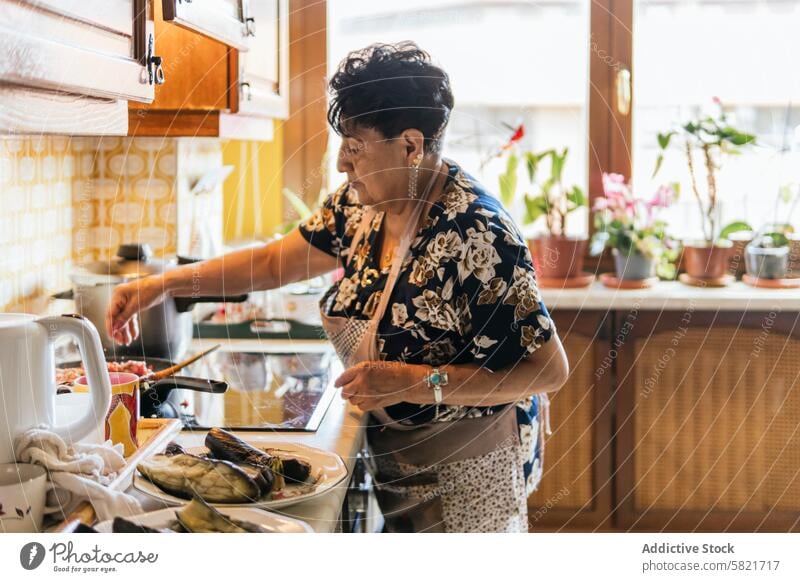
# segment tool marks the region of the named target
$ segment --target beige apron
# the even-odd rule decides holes
[[[523,469],[524,453],[521,446],[514,403],[493,414],[444,422],[433,422],[423,425],[405,425],[391,418],[384,409],[374,411],[368,416],[367,438],[369,457],[366,461],[375,482],[375,492],[389,531],[527,531],[527,495]],[[404,260],[413,240],[422,210],[427,208],[427,192],[417,206],[395,251],[390,272],[378,306],[370,320],[328,316],[333,294],[329,294],[320,302],[322,325],[345,366],[350,367],[362,361],[376,361],[380,359],[377,343],[378,326],[385,312]],[[365,210],[348,252],[347,265],[375,216],[374,208]],[[540,441],[543,447],[543,431],[538,430]]]

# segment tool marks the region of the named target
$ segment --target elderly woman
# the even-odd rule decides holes
[[[344,267],[344,274],[325,294],[320,304],[324,328],[347,369],[335,382],[345,398],[369,414],[367,420],[368,463],[375,479],[378,500],[390,531],[527,531],[527,497],[541,479],[543,448],[542,416],[547,414],[547,392],[558,390],[567,379],[568,363],[554,325],[540,295],[529,251],[516,225],[499,202],[456,163],[441,156],[442,138],[453,104],[448,75],[413,43],[374,45],[348,55],[330,81],[329,122],[342,139],[337,166],[348,180],[322,203],[316,213],[283,239],[117,287],[107,319],[110,334],[125,344],[138,334],[135,313],[171,295],[238,293],[256,289],[270,289]]]

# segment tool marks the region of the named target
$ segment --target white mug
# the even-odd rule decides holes
[[[46,495],[49,488],[46,469],[39,465],[20,463],[0,464],[0,530],[4,533],[30,533],[42,531],[43,518],[46,513],[53,513],[59,509],[46,507]]]

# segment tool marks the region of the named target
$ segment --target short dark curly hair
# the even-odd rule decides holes
[[[353,126],[373,128],[389,139],[407,129],[416,128],[424,134],[426,152],[438,151],[441,146],[441,138],[454,103],[448,75],[442,68],[432,64],[430,55],[410,40],[394,44],[374,44],[348,54],[329,81],[329,88],[332,94],[327,115],[328,121],[337,134],[347,137]]]

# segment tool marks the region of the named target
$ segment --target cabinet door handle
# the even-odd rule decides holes
[[[255,19],[252,17],[246,17],[245,20],[245,36],[250,37],[254,37],[256,33]]]
[[[249,82],[240,82],[240,87],[243,99],[247,101],[252,101],[252,94],[251,87]]]
[[[154,37],[151,33],[148,40],[148,49],[146,63],[147,63],[148,79],[150,85],[160,85],[164,83],[165,77],[162,65],[162,57],[153,54],[154,50]]]

